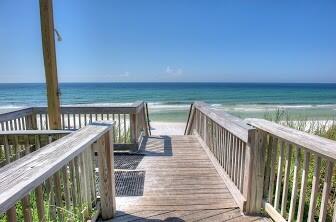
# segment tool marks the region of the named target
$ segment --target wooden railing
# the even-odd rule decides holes
[[[37,128],[34,124],[36,123],[35,115],[33,115],[33,108],[24,108],[26,109],[22,109],[5,113],[1,113],[0,116],[0,127],[1,131],[24,130],[33,129]]]
[[[216,161],[215,166],[219,172],[239,206],[246,213],[252,214],[265,212],[276,221],[336,221],[336,187],[335,180],[336,142],[260,119],[249,119],[245,121],[224,112],[214,110],[205,103],[196,102],[191,107],[185,134],[196,134],[212,159]]]
[[[128,106],[100,107],[88,107],[84,106],[66,107],[61,107],[61,129],[66,130],[76,130],[92,122],[102,120],[111,120],[115,122],[114,134],[113,141],[116,146],[116,150],[135,149],[137,148],[138,143],[143,135],[150,135],[150,128],[149,124],[147,103],[140,101]],[[33,107],[25,109],[19,110],[7,113],[0,114],[0,131],[25,130],[32,129],[45,130],[49,130],[47,108],[45,107]]]
[[[6,165],[0,169],[0,213],[6,213],[8,221],[24,220],[25,221],[64,221],[87,220],[94,211],[101,213],[102,219],[107,219],[112,218],[115,212],[115,194],[113,160],[113,123],[106,121],[99,121],[82,128],[47,145],[41,148],[40,140],[35,140],[35,147],[36,151],[25,155],[19,159]],[[96,162],[98,162],[98,173],[96,170]],[[53,131],[48,133],[55,135]],[[97,156],[93,153],[98,152]]]
[[[185,134],[197,134],[201,140],[209,150],[220,165],[221,169],[221,175],[234,198],[242,210],[249,213],[259,212],[262,204],[257,202],[257,184],[253,184],[258,176],[254,166],[255,160],[255,135],[255,129],[246,124],[240,119],[223,112],[214,111],[206,104],[201,102],[197,102],[192,105],[186,129]]]
[[[18,131],[0,131],[0,167],[1,167],[28,154],[32,152],[37,150],[38,148],[46,145],[70,133],[72,131],[58,130],[22,130]]]
[[[258,133],[261,141],[260,154],[262,156],[260,165],[264,166],[259,173],[264,177],[263,189],[259,191],[263,194],[262,198],[265,211],[274,219],[278,221],[336,221],[336,197],[335,190],[336,172],[334,167],[336,160],[336,141],[333,141],[283,126],[266,120],[258,119],[247,119],[248,123],[257,128]],[[330,192],[333,186],[333,193]]]

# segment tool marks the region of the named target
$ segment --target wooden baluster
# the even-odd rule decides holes
[[[92,171],[92,170],[91,166],[92,162],[89,157],[90,155],[91,157],[91,145],[86,149],[85,153],[84,158],[85,156],[85,169],[86,179],[87,191],[88,207],[89,215],[91,215],[92,209],[92,191],[93,187],[91,185],[91,181],[92,175],[91,177]]]
[[[315,164],[313,177],[312,186],[311,196],[310,201],[308,215],[308,221],[314,221],[314,217],[315,213],[316,203],[318,192],[319,185],[320,169],[321,161],[321,157],[316,155],[315,158],[314,164]]]
[[[127,141],[127,135],[126,120],[126,114],[123,114],[123,118],[124,128],[123,132],[124,130],[124,142],[126,145]]]
[[[118,143],[121,143],[121,125],[120,118],[121,120],[120,115],[121,114],[118,114]],[[135,134],[136,138],[137,141],[138,138],[138,133],[137,135],[138,130],[137,129]],[[136,124],[137,127],[139,124]]]
[[[21,152],[18,140],[18,135],[14,135],[14,144],[15,156],[15,160],[18,160],[20,158],[21,154]]]
[[[11,161],[10,151],[8,139],[7,135],[5,135],[4,138],[5,158],[6,156],[6,164],[10,163]],[[15,222],[17,218],[16,217],[16,207],[14,206],[12,207],[8,210],[7,209],[6,215],[7,213],[7,220],[10,222]]]
[[[81,189],[82,189],[81,185],[80,170],[79,162],[79,158],[78,156],[74,158],[75,174],[76,179],[76,183],[77,199],[76,197],[77,201],[77,205],[78,204],[77,206],[81,206],[83,205],[83,199],[81,193]]]
[[[294,219],[294,215],[296,207],[296,203],[298,186],[298,174],[300,167],[300,147],[297,146],[296,149],[296,155],[293,176],[293,181],[291,198],[289,214],[288,219],[288,221],[293,221]]]
[[[300,192],[299,203],[298,208],[298,212],[297,221],[300,222],[303,220],[304,212],[305,199],[307,183],[307,179],[309,172],[310,153],[308,151],[304,150],[304,159],[302,173],[301,185]]]
[[[221,165],[223,169],[224,166],[224,157],[225,153],[224,140],[224,132],[222,127],[220,127],[220,143],[221,159]]]
[[[49,117],[48,114],[45,114],[46,130],[47,129],[49,129],[49,119],[48,121]]]
[[[18,118],[17,121],[18,125],[18,129],[21,130],[22,130],[21,119],[23,118]]]
[[[228,175],[229,156],[229,133],[226,129],[225,131],[225,171]]]
[[[89,155],[90,171],[90,176],[91,190],[92,194],[91,192],[93,202],[95,203],[97,202],[96,191],[96,183],[95,166],[95,162],[94,158],[95,156],[95,152],[93,148],[93,146],[92,144],[89,151]]]
[[[241,165],[242,151],[241,142],[243,142],[239,139],[238,138],[237,148],[238,152],[237,153],[237,171],[236,184],[238,189],[242,188],[240,187],[241,183],[240,181],[241,177]]]
[[[66,208],[69,212],[70,209],[71,201],[70,202],[70,197],[69,182],[68,171],[68,167],[67,165],[62,168],[62,177],[64,188],[64,192]]]
[[[278,160],[278,164],[277,179],[275,195],[274,206],[275,209],[278,209],[279,205],[280,199],[281,190],[282,176],[284,157],[284,148],[285,144],[284,141],[281,141],[280,152],[279,158]]]
[[[33,221],[32,220],[32,215],[30,201],[29,194],[22,199],[22,203],[23,209],[22,209],[24,217],[24,221],[27,222]],[[30,149],[29,138],[27,134],[25,137],[24,135],[25,147],[25,155],[28,155],[30,153]]]
[[[13,131],[14,129],[13,125],[13,121],[11,120],[9,121],[10,125],[10,130]]]
[[[73,122],[73,129],[77,129],[76,122],[76,114],[74,114],[76,113],[72,114]]]
[[[70,119],[70,115],[68,112],[67,117],[67,128],[70,129],[71,129],[70,122],[71,122]]]
[[[331,180],[333,175],[333,169],[334,165],[333,162],[329,161],[327,161],[326,171],[323,188],[322,195],[320,212],[319,217],[319,222],[323,222],[326,220],[327,212],[328,201],[330,193],[332,182]]]
[[[16,210],[16,206],[11,207],[9,210],[8,209],[6,213],[7,217],[7,221],[10,222],[15,222],[17,221]]]
[[[42,184],[35,189],[35,196],[37,208],[37,210],[39,221],[45,221],[44,203],[43,194],[43,189]],[[35,135],[35,146],[37,151],[41,146],[40,143],[40,139],[38,135]]]
[[[287,145],[287,153],[285,163],[285,170],[283,188],[282,198],[281,207],[281,214],[284,218],[286,211],[287,202],[288,192],[288,186],[290,174],[291,161],[292,151],[292,144]]]
[[[61,115],[62,127],[62,129],[66,129],[65,126],[65,121],[64,116],[65,116],[63,112]]]
[[[55,196],[56,195],[54,191],[54,186],[52,177],[51,177],[46,180],[46,188],[49,200],[49,216],[51,220],[56,221],[57,218],[56,215]],[[52,139],[49,135],[48,138],[47,143],[51,143],[52,141]]]
[[[242,194],[243,192],[244,177],[244,173],[245,167],[244,168],[245,162],[245,144],[243,141],[241,144],[242,149],[240,150],[242,150],[241,157],[241,166],[240,181],[240,187],[239,187]]]
[[[272,158],[270,166],[270,178],[269,182],[268,197],[268,202],[271,203],[272,203],[273,199],[273,194],[274,196],[273,190],[274,192],[274,186],[275,170],[275,166],[277,154],[278,146],[278,139],[275,137],[274,136],[272,143]]]
[[[78,116],[79,120],[78,118],[79,124],[79,128],[83,127],[82,126],[82,115],[80,114],[78,114]]]
[[[85,220],[89,219],[89,204],[88,193],[87,174],[85,155],[85,151],[79,155],[80,173],[80,178],[81,194],[83,202],[83,208],[84,206],[83,216]]]
[[[273,163],[271,162],[273,149],[273,138],[271,134],[269,134],[268,137],[268,143],[267,154],[265,168],[265,172],[264,189],[264,195],[266,198],[268,191],[270,179],[270,172],[271,166]]]
[[[136,126],[135,122],[136,118],[135,116],[133,120],[133,114],[129,114],[132,115],[132,118],[130,119],[130,131],[131,143],[136,143],[134,142],[135,140],[135,133],[134,135],[135,130],[134,129]],[[116,143],[116,125],[115,127],[116,123],[113,128],[114,133],[113,134],[113,142]],[[112,117],[114,123],[115,121],[115,114],[112,114]]]
[[[43,124],[42,114],[39,114],[39,121],[40,125],[39,129],[42,130],[44,129]],[[27,126],[27,121],[26,123],[26,128]]]
[[[232,151],[232,166],[231,175],[231,179],[235,184],[235,174],[236,172],[235,173],[236,167],[235,169],[236,161],[236,145],[237,141],[236,138],[237,140],[236,136],[233,136]]]
[[[77,212],[78,201],[77,200],[77,184],[76,179],[75,164],[74,160],[71,160],[69,166],[70,164],[70,171],[71,185],[72,193],[71,191],[72,197],[73,212],[76,214]]]

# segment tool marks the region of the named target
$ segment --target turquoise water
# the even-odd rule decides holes
[[[83,104],[88,105],[107,106],[115,104],[129,104],[137,100],[143,100],[149,102],[150,115],[152,121],[185,121],[190,104],[194,101],[204,101],[212,105],[213,108],[223,110],[242,117],[262,117],[268,112],[273,112],[278,109],[286,110],[290,114],[299,118],[324,119],[334,119],[336,116],[336,84],[272,84],[250,83],[60,83],[61,94],[61,103],[64,105],[74,105]],[[0,109],[17,108],[21,107],[46,105],[45,84],[0,84]]]

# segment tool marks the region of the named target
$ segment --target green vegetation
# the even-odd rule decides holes
[[[86,218],[85,215],[88,211],[88,204],[84,204],[75,207],[71,206],[71,209],[67,209],[64,207],[58,207],[54,205],[50,205],[50,199],[51,195],[45,192],[44,199],[44,208],[45,216],[44,221],[48,222],[53,221],[80,222],[86,219],[91,218],[91,216],[95,214],[95,209],[91,212],[89,214],[88,218]],[[30,202],[30,206],[32,217],[32,221],[39,221],[35,196],[35,192],[31,192],[29,195]],[[21,201],[16,204],[16,213],[17,221],[24,221],[23,206]],[[7,218],[6,214],[2,214],[0,217],[0,222],[6,222]]]
[[[336,140],[336,121],[332,120],[320,121],[308,119],[303,117],[298,120],[297,118],[293,119],[286,111],[282,110],[278,110],[272,113],[266,113],[264,116],[265,119],[299,130],[303,131],[323,137],[334,140]],[[328,214],[326,221],[332,221],[332,217],[334,212],[334,207],[336,200],[336,167],[334,167],[334,171],[332,181],[332,185],[329,198],[327,209]],[[308,184],[306,192],[305,205],[304,214],[305,212],[305,218],[307,218],[309,207],[310,195],[314,169],[314,154],[310,157],[310,162],[308,178]],[[318,219],[321,202],[321,191],[323,190],[324,180],[326,172],[326,160],[323,159],[321,165],[319,184],[318,188],[319,192],[315,214],[315,218]],[[292,152],[291,164],[290,181],[287,210],[289,210],[290,198],[291,198],[292,186],[294,170],[295,152]],[[303,159],[303,151],[301,151],[301,162],[300,166],[302,167]],[[301,174],[300,172],[299,183],[299,188],[301,185]],[[298,198],[297,200],[297,208],[298,206]]]

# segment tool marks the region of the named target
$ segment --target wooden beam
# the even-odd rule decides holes
[[[41,28],[42,37],[43,51],[45,71],[46,81],[47,87],[48,107],[49,121],[49,125],[50,129],[61,129],[60,110],[60,104],[58,83],[57,70],[56,55],[54,35],[54,26],[53,15],[52,0],[39,0],[40,6]]]

